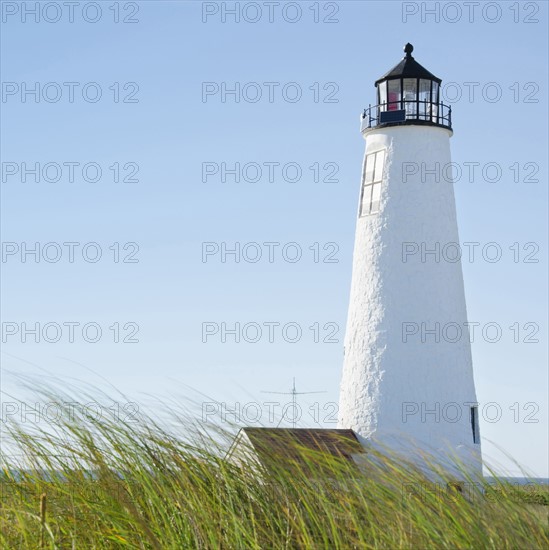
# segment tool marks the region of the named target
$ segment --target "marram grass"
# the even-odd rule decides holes
[[[361,471],[349,463],[304,449],[301,464],[282,464],[274,460],[268,471],[240,470],[223,460],[223,448],[235,433],[209,432],[173,409],[170,428],[140,411],[137,422],[129,423],[103,415],[98,419],[76,415],[63,415],[54,423],[9,424],[10,452],[19,456],[18,468],[14,468],[13,459],[4,454],[0,516],[1,528],[0,548],[11,549],[278,549],[368,549],[527,549],[548,548],[547,495],[542,489],[523,498],[517,488],[501,482],[489,491],[481,480],[468,480],[462,493],[442,480],[434,484],[412,466],[377,452]],[[43,391],[48,402],[70,403],[78,400],[73,396]]]

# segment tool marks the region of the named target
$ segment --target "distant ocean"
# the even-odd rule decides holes
[[[549,485],[549,478],[539,477],[533,477],[529,478],[525,477],[499,477],[498,480],[507,482],[511,484],[518,485],[536,484],[537,485]],[[23,471],[29,473],[29,470],[11,470],[10,473],[12,479],[17,480],[21,479]],[[484,476],[484,480],[486,484],[490,484],[495,483],[495,478],[491,476]],[[91,471],[87,471],[88,478],[92,480],[97,478],[96,472]],[[60,470],[54,474],[59,480],[63,480],[65,476]],[[44,473],[44,479],[53,479],[52,472],[48,473]],[[5,475],[0,470],[0,480],[5,479]],[[119,474],[120,479],[123,479],[123,474]]]
[[[549,478],[534,477],[530,478],[522,477],[499,477],[498,480],[501,481],[505,481],[512,484],[521,485],[532,484],[549,485]],[[487,484],[494,483],[494,478],[490,476],[485,476],[484,479]]]

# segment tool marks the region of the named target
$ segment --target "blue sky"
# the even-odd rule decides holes
[[[23,4],[3,2],[2,43],[2,240],[5,246],[2,267],[2,322],[6,333],[2,349],[3,390],[24,399],[11,373],[47,373],[103,386],[104,378],[139,401],[143,392],[207,401],[195,391],[227,403],[263,403],[272,399],[261,390],[287,391],[295,375],[299,390],[327,393],[300,397],[304,425],[314,425],[311,412],[320,406],[320,420],[327,419],[338,396],[363,145],[358,116],[375,98],[374,81],[400,60],[404,43],[413,42],[415,58],[443,81],[446,97],[453,102],[452,159],[462,167],[478,162],[473,182],[464,177],[455,184],[461,242],[498,243],[502,259],[490,263],[479,254],[463,264],[469,319],[482,325],[496,322],[503,332],[498,343],[479,337],[472,344],[477,394],[481,406],[496,403],[481,420],[485,456],[506,463],[495,444],[538,475],[547,477],[547,3],[478,2],[470,22],[464,3],[461,14],[446,2],[280,2],[269,21],[268,4],[240,2],[240,23],[221,11],[236,3],[171,2],[99,2],[101,13],[82,2],[76,7],[71,24],[67,10],[49,12],[22,17]],[[258,343],[223,341],[219,332],[203,340],[203,323],[234,324],[258,323],[264,331]],[[203,242],[234,249],[235,244],[275,242],[272,263],[265,245],[257,263],[214,254],[202,261]],[[79,322],[72,344],[66,325],[58,342],[22,340],[20,328],[36,324]],[[65,165],[57,183],[52,172],[21,180],[22,164],[77,163],[73,183]],[[36,242],[63,250],[59,261],[22,261],[21,248]],[[254,183],[254,164],[238,183],[230,173],[221,181],[221,163],[229,169],[254,162],[262,167],[262,177]],[[87,322],[102,328],[97,343],[86,342],[79,328]],[[303,330],[300,340],[290,344],[279,328],[293,322]],[[239,87],[245,96],[202,95],[205,82],[210,90]],[[20,94],[24,82],[30,89],[37,81],[48,99]],[[121,340],[138,326],[137,343],[114,343],[117,322]],[[137,167],[136,182],[114,181],[117,162],[121,180]],[[203,181],[203,163],[220,170]],[[76,242],[74,262],[70,262],[66,242]],[[270,343],[265,323],[275,323],[273,339]],[[425,11],[440,5],[439,20]],[[303,252],[300,261],[289,261],[296,248]],[[322,342],[337,326],[334,342]],[[73,103],[66,82],[75,82]],[[137,262],[114,261],[116,251],[123,257]],[[536,342],[524,342],[537,327]],[[280,409],[289,398],[279,395]],[[99,88],[102,99],[91,102]],[[94,183],[96,165],[102,176]],[[253,259],[254,244],[245,249]],[[102,259],[91,262],[99,248]]]

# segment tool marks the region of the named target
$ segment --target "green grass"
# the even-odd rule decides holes
[[[64,548],[85,549],[251,549],[324,548],[328,549],[399,548],[535,549],[548,547],[547,493],[541,488],[525,497],[522,491],[503,483],[486,492],[467,489],[480,486],[481,481],[470,479],[463,495],[447,488],[445,480],[435,485],[412,466],[387,456],[375,456],[362,473],[348,463],[313,453],[304,453],[305,467],[278,468],[266,475],[239,470],[223,461],[223,449],[233,435],[219,430],[210,433],[178,411],[171,409],[171,426],[140,413],[137,423],[127,423],[104,416],[95,420],[78,415],[64,416],[55,424],[10,424],[11,449],[25,458],[24,478],[16,477],[6,456],[3,461],[0,547],[10,549]],[[48,402],[77,402],[73,395],[43,392]],[[310,471],[323,471],[322,479],[311,479]],[[94,472],[92,480],[86,472]]]

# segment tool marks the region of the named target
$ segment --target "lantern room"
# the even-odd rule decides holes
[[[417,62],[412,55],[413,49],[412,44],[407,43],[404,48],[405,56],[397,65],[375,82],[377,90],[377,104],[364,110],[362,118],[362,127],[363,131],[373,127],[401,125],[405,124],[434,125],[451,129],[451,107],[443,103],[440,99],[440,86],[442,81]]]

